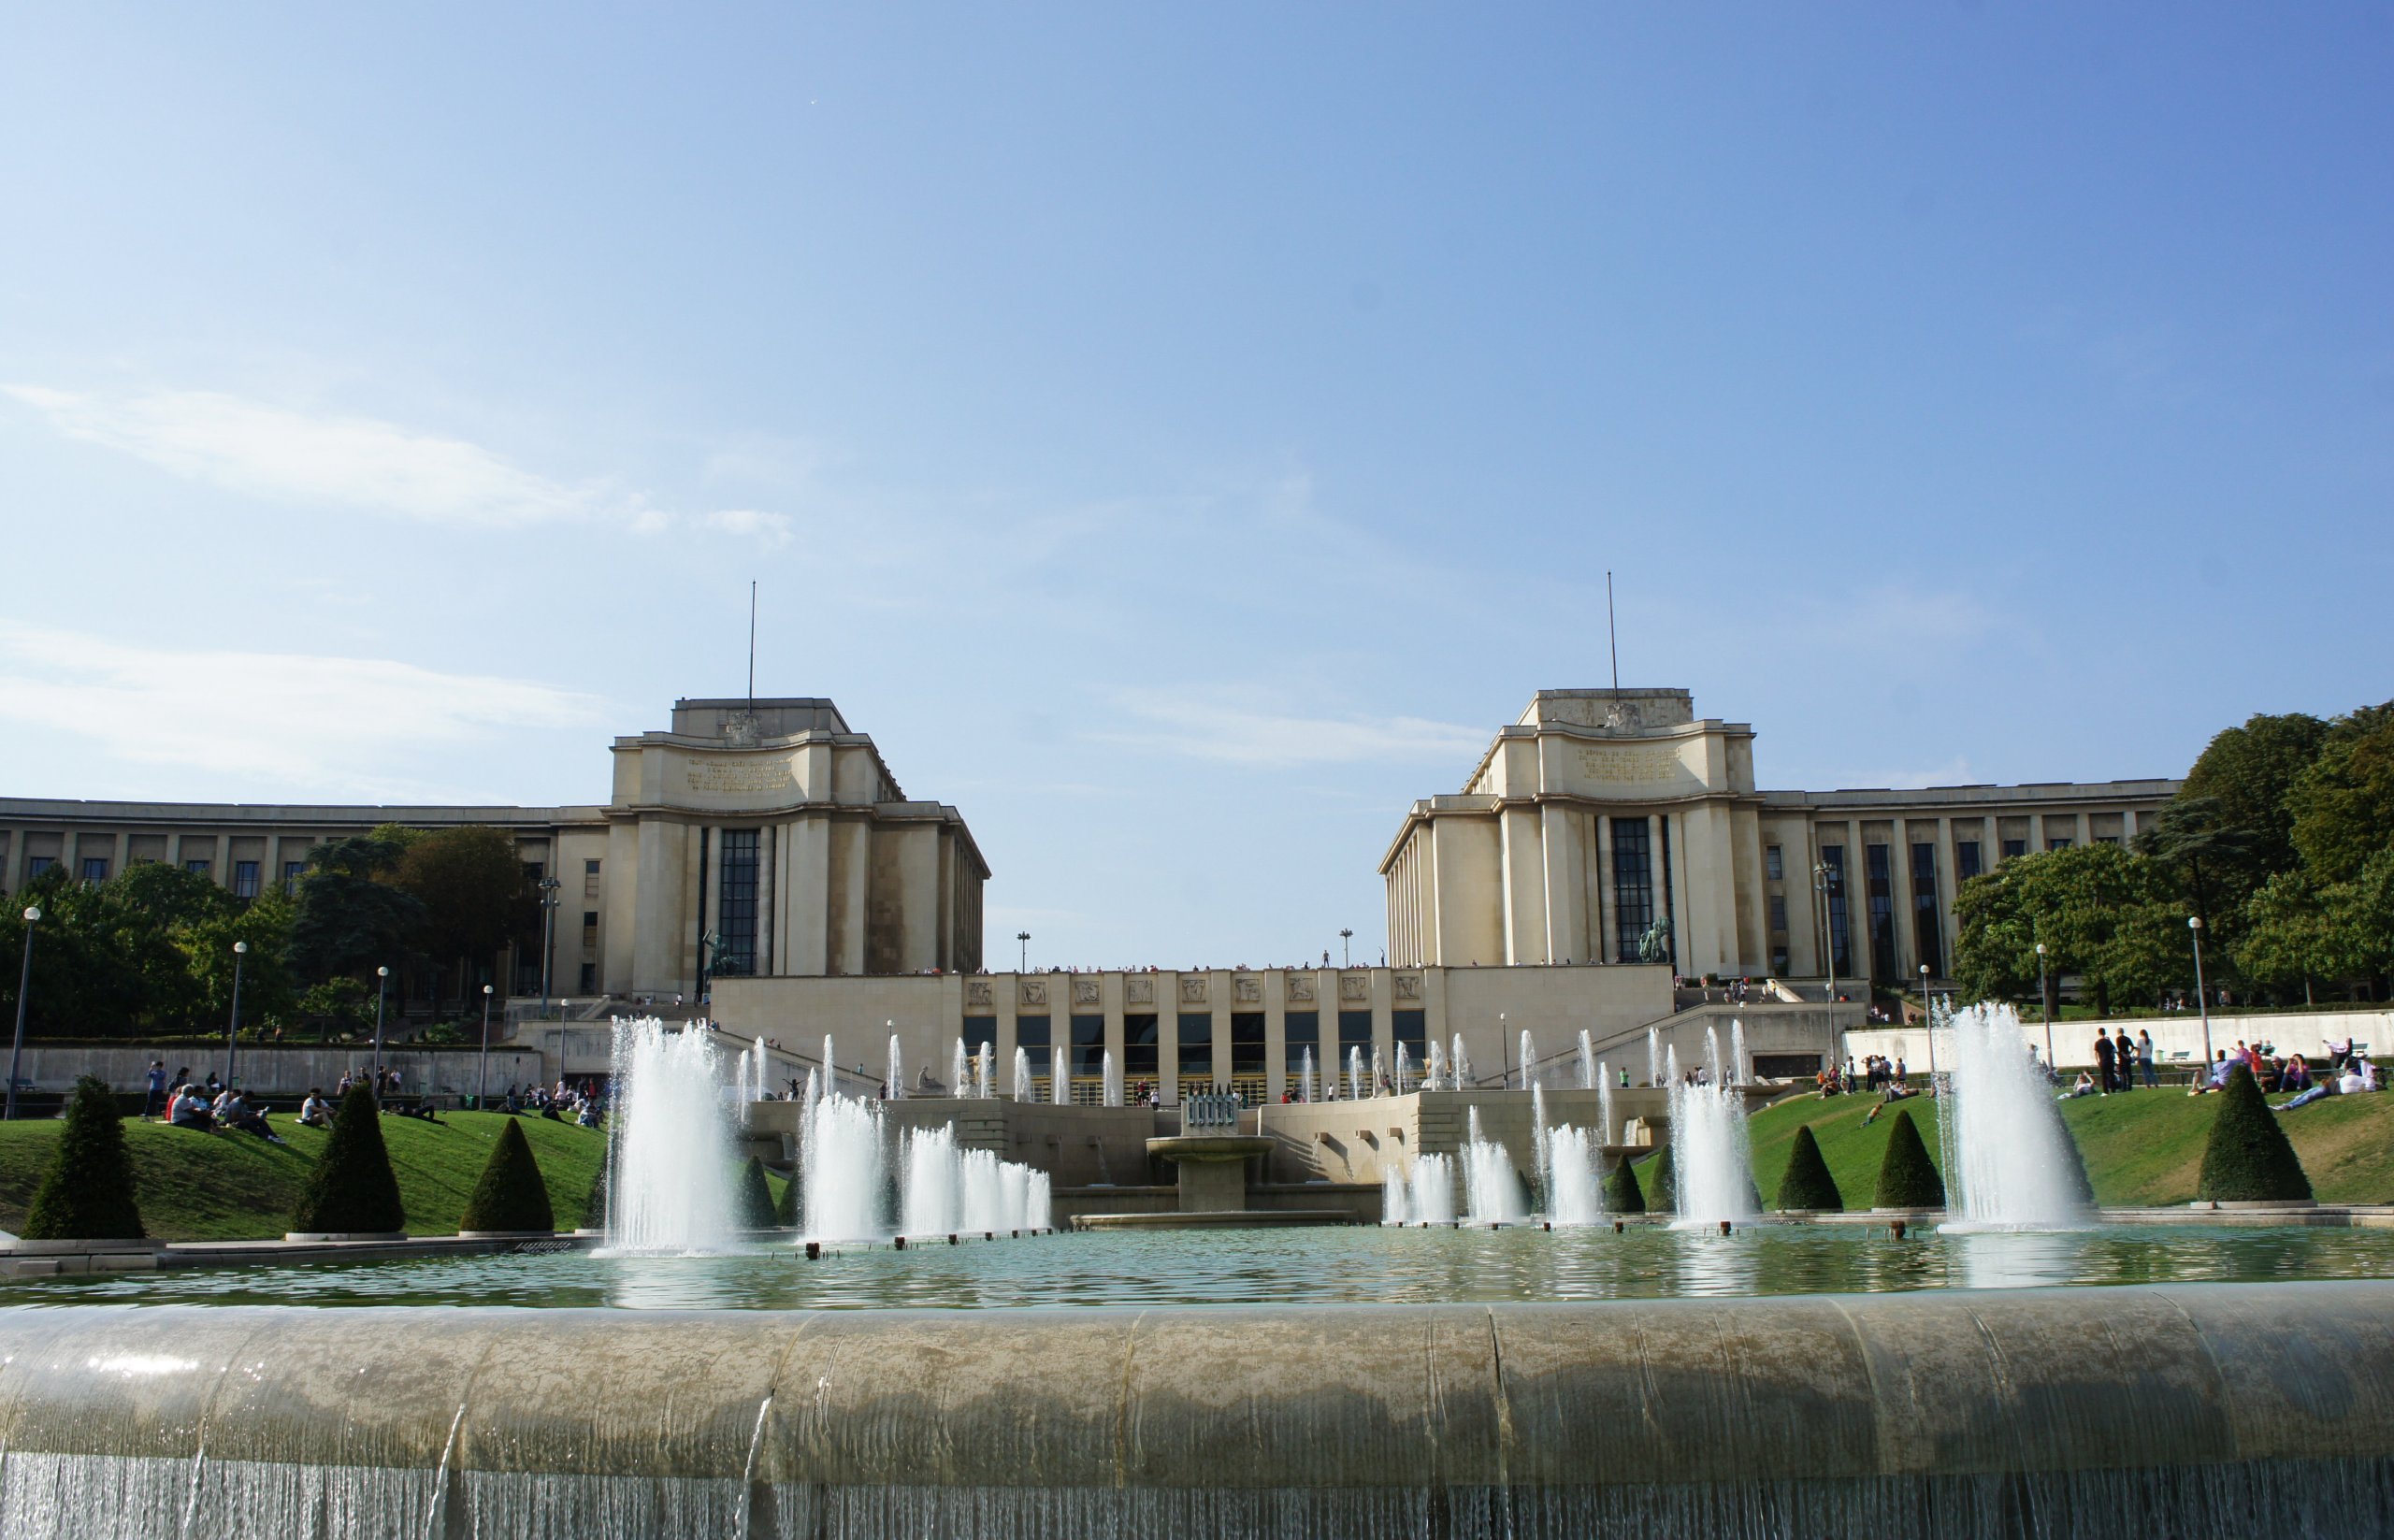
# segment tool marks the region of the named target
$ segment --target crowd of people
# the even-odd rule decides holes
[[[274,1144],[286,1142],[269,1127],[267,1108],[236,1087],[223,1084],[212,1071],[204,1081],[195,1080],[187,1066],[167,1076],[163,1060],[153,1060],[149,1072],[144,1116],[157,1118],[176,1127],[207,1131],[224,1130],[247,1132]]]
[[[244,1131],[276,1144],[287,1143],[269,1126],[270,1110],[264,1101],[223,1082],[212,1070],[201,1080],[186,1066],[168,1074],[163,1060],[153,1060],[149,1070],[143,1116],[187,1130]],[[492,1109],[596,1127],[601,1126],[608,1100],[606,1084],[595,1077],[573,1082],[561,1077],[553,1086],[511,1084]],[[440,1122],[428,1101],[408,1101],[401,1097],[402,1078],[397,1069],[362,1067],[342,1072],[329,1099],[322,1087],[311,1087],[302,1100],[295,1120],[303,1127],[329,1128],[339,1101],[356,1085],[371,1085],[382,1113]]]

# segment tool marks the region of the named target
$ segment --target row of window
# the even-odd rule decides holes
[[[239,899],[253,899],[259,896],[262,862],[254,860],[237,860],[232,863],[231,894]],[[79,865],[78,877],[84,883],[104,883],[109,876],[110,860],[106,857],[83,857]],[[304,861],[285,861],[282,865],[282,884],[286,893],[294,892],[304,869]],[[27,856],[26,874],[29,879],[45,873],[58,864],[55,857],[41,856]],[[194,857],[183,862],[184,871],[203,878],[212,876],[212,860]]]
[[[1123,1019],[1122,1074],[1131,1081],[1159,1077],[1164,1057],[1159,1015],[1129,1014]],[[1208,1013],[1181,1013],[1176,1015],[1174,1061],[1180,1075],[1210,1076],[1214,1072],[1213,1016]],[[1235,1075],[1268,1073],[1265,1013],[1233,1013],[1230,1018],[1229,1072]],[[1106,1017],[1099,1015],[1075,1015],[1068,1017],[1067,1073],[1094,1076],[1103,1073]],[[1320,1012],[1291,1012],[1284,1015],[1285,1069],[1293,1073],[1310,1051],[1318,1070],[1326,1070],[1332,1059],[1325,1058]],[[1054,1047],[1051,1016],[1019,1015],[1014,1018],[1016,1045],[1025,1053],[1035,1074],[1047,1074]],[[1336,1012],[1336,1061],[1343,1062],[1349,1049],[1361,1047],[1368,1058],[1373,1043],[1373,1012],[1364,1010]],[[1406,1049],[1417,1069],[1426,1061],[1426,1012],[1404,1009],[1391,1014],[1393,1043]],[[962,1036],[968,1054],[977,1056],[984,1044],[996,1054],[998,1017],[968,1015],[962,1021]]]

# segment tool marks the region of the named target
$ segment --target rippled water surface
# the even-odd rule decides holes
[[[1084,1234],[834,1253],[811,1262],[786,1248],[713,1257],[620,1259],[578,1252],[200,1269],[16,1282],[0,1287],[0,1303],[219,1303],[339,1305],[403,1303],[758,1309],[1565,1301],[1631,1298],[2394,1276],[2394,1231],[2318,1228],[2111,1227],[2064,1233],[1915,1234],[1899,1242],[1880,1227],[1759,1225],[1726,1237],[1649,1227],[1574,1231],[1401,1231],[1358,1228]]]

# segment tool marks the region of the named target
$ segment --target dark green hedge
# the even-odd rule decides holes
[[[1880,1172],[1874,1202],[1877,1207],[1894,1209],[1941,1208],[1947,1203],[1944,1183],[1927,1152],[1908,1108],[1896,1114]]]
[[[1616,1163],[1607,1180],[1605,1193],[1608,1211],[1615,1215],[1638,1215],[1646,1212],[1648,1206],[1630,1160],[1625,1157]]]
[[[329,1140],[309,1177],[290,1224],[293,1231],[310,1232],[390,1232],[405,1231],[405,1209],[380,1128],[378,1103],[369,1087],[361,1083],[347,1092],[335,1117]]]
[[[777,1222],[774,1203],[760,1158],[751,1156],[737,1179],[734,1205],[736,1221],[742,1228],[757,1229],[774,1228]]]
[[[519,1122],[511,1116],[506,1122],[459,1220],[460,1231],[553,1231],[555,1228],[553,1208],[542,1174]]]
[[[2199,1202],[2309,1201],[2313,1188],[2289,1141],[2246,1067],[2238,1066],[2220,1096],[2218,1112],[2205,1149],[2197,1192]]]
[[[79,1076],[65,1110],[65,1124],[48,1170],[36,1192],[22,1234],[27,1240],[125,1240],[145,1238],[146,1233],[137,1200],[134,1177],[115,1097],[107,1085],[94,1076]]]
[[[1798,1127],[1791,1149],[1788,1164],[1776,1198],[1776,1207],[1781,1210],[1842,1211],[1844,1202],[1809,1124]]]

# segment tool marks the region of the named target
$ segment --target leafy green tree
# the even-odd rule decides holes
[[[379,1105],[370,1087],[361,1082],[346,1094],[336,1115],[330,1136],[307,1181],[292,1221],[292,1231],[302,1232],[383,1233],[404,1231],[406,1219],[403,1203],[381,1130]]]
[[[2311,875],[2324,884],[2355,880],[2372,855],[2394,847],[2394,702],[2358,711],[2331,724],[2317,755],[2296,780],[2288,799],[2292,813],[2291,841]]]
[[[144,954],[107,883],[91,886],[69,878],[61,865],[28,880],[0,911],[0,950],[10,961],[0,969],[0,1003],[13,1019],[24,946],[23,908],[37,905],[44,916],[35,928],[27,1019],[29,1037],[136,1036],[161,1014],[156,995],[161,961]]]
[[[2197,1192],[2199,1202],[2301,1201],[2313,1198],[2312,1187],[2293,1148],[2248,1070],[2240,1064],[2229,1075],[2204,1153]]]
[[[2244,976],[2263,985],[2300,986],[2308,993],[2312,978],[2321,973],[2334,976],[2344,949],[2329,905],[2309,874],[2297,870],[2275,874],[2246,902],[2244,929],[2234,952],[2234,963]]]
[[[2214,806],[2207,826],[2216,833],[2235,832],[2234,852],[2222,848],[2204,872],[2209,925],[2215,925],[2272,874],[2297,865],[2290,796],[2297,780],[2317,756],[2329,731],[2329,724],[2303,712],[2257,716],[2215,735],[2185,776],[2179,798],[2188,800],[2209,799]]]
[[[1896,1113],[1880,1171],[1874,1202],[1876,1207],[1886,1209],[1924,1209],[1943,1207],[1947,1200],[1944,1184],[1907,1108]]]
[[[300,976],[313,982],[339,975],[359,975],[411,954],[425,915],[420,899],[390,881],[397,871],[406,842],[378,834],[325,842],[310,851],[290,931],[291,959]]]
[[[2107,1015],[2113,992],[2146,998],[2167,986],[2191,982],[2191,950],[2170,873],[2156,861],[2111,844],[2092,844],[2016,857],[1964,885],[1956,900],[1955,977],[1967,991],[1989,999],[2018,998],[2032,987],[2038,975],[2035,943],[2044,942],[2051,972],[2078,974]]]
[[[1624,1158],[1615,1163],[1606,1181],[1605,1193],[1607,1210],[1615,1215],[1636,1215],[1647,1212],[1647,1204],[1631,1160]]]
[[[1825,1161],[1810,1124],[1799,1125],[1791,1146],[1788,1165],[1776,1197],[1776,1207],[1782,1211],[1812,1211],[1841,1212],[1845,1204]]]
[[[2257,861],[2257,838],[2252,830],[2227,825],[2223,802],[2217,797],[2189,796],[2182,790],[2142,827],[2132,842],[2132,849],[2156,860],[2175,874],[2195,913],[2214,928],[2219,919],[2212,900],[2212,889],[2219,885],[2222,872],[2251,871]]]
[[[461,1231],[552,1232],[555,1228],[553,1208],[544,1179],[518,1119],[507,1118],[460,1218]]]
[[[146,1233],[137,1200],[135,1179],[114,1095],[104,1082],[88,1074],[77,1080],[50,1163],[33,1202],[22,1233],[28,1241],[141,1239]]]
[[[493,828],[477,826],[437,831],[409,843],[398,856],[394,881],[421,904],[424,915],[417,938],[425,956],[460,967],[459,988],[463,993],[473,963],[490,964],[496,953],[535,922],[539,899],[512,835]]]
[[[290,959],[290,931],[296,914],[296,900],[278,886],[262,893],[257,899],[208,916],[179,930],[176,939],[199,1000],[202,1025],[213,1030],[229,1023],[235,968],[234,943],[246,942],[250,947],[239,967],[243,1029],[261,1029],[289,1021],[297,1014],[295,977]]]

